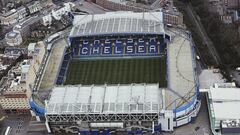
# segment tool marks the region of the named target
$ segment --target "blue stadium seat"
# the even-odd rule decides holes
[[[85,40],[83,41],[83,45],[85,45],[89,44],[89,42]]]
[[[127,45],[134,45],[134,43],[132,39],[128,39],[127,41]]]
[[[68,63],[68,61],[63,61],[62,66],[62,68],[66,68]]]
[[[153,45],[156,45],[157,43],[156,38],[150,38],[150,39],[149,43]]]
[[[69,54],[65,54],[64,59],[65,60],[69,60],[70,58],[70,54],[68,53]]]
[[[105,44],[110,45],[111,43],[112,42],[108,39],[106,39],[105,42]]]
[[[116,42],[115,40],[116,45],[122,45],[122,40],[117,39]]]
[[[56,82],[57,85],[59,85],[63,84],[63,78],[59,77],[58,78]]]
[[[137,44],[140,45],[145,45],[145,43],[143,39],[139,39]]]
[[[127,39],[127,43],[133,43],[133,39]]]
[[[65,74],[65,69],[61,69],[59,73],[59,76],[64,76]]]
[[[79,47],[75,47],[73,51],[74,55],[76,55],[76,57],[79,53]]]
[[[164,52],[166,48],[166,43],[161,43],[160,46],[160,53],[164,53]]]
[[[100,40],[94,40],[94,44],[100,44]]]

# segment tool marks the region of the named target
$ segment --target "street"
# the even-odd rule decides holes
[[[214,59],[216,64],[219,65],[223,64],[222,63],[222,62],[217,51],[216,50],[213,43],[208,36],[204,28],[201,23],[196,17],[192,8],[191,5],[187,4],[186,3],[187,11],[188,13],[191,18],[195,24],[196,27],[200,36],[201,36],[202,40],[207,47],[210,53]]]

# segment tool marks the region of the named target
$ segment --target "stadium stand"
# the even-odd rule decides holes
[[[159,56],[164,55],[166,46],[165,41],[166,40],[165,36],[169,36],[164,32],[162,21],[162,12],[153,12],[139,13],[135,13],[134,17],[132,16],[132,12],[119,12],[115,13],[111,12],[110,13],[88,16],[90,15],[76,16],[74,22],[74,27],[71,32],[69,37],[72,48],[73,54],[73,58],[90,57],[96,57],[133,56],[135,57],[140,56]]]
[[[63,84],[64,80],[64,78],[66,74],[68,67],[71,57],[71,52],[70,54],[69,50],[66,50],[65,55],[64,53],[64,57],[62,61],[61,67],[58,74],[56,81],[56,84],[59,85]]]
[[[104,57],[125,56],[156,56],[163,55],[165,54],[166,44],[162,35],[143,35],[133,34],[135,35],[131,35],[131,38],[127,38],[130,36],[103,37],[99,37],[94,39],[83,37],[85,38],[79,39],[76,41],[72,42],[72,46],[73,58],[90,57],[100,57],[104,56]]]

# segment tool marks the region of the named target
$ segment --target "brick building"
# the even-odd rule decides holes
[[[183,24],[183,14],[177,11],[165,11],[163,12],[164,22],[166,24],[178,25],[182,26]]]

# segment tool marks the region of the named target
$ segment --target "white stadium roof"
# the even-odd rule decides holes
[[[46,113],[49,114],[89,114],[93,113],[102,114],[115,113],[113,114],[120,113],[122,114],[127,113],[158,113],[162,109],[163,105],[162,91],[159,89],[158,84],[134,84],[130,85],[112,85],[106,86],[108,85],[94,86],[95,85],[89,86],[73,86],[57,87],[53,88],[50,99],[46,105]]]
[[[210,108],[212,117],[216,118],[214,119],[219,121],[222,120],[228,120],[239,119],[240,117],[240,108],[239,110],[240,102],[240,88],[231,88],[233,87],[227,88],[222,88],[210,87],[208,94],[210,101]]]
[[[136,33],[143,33],[156,34],[160,34],[164,33],[163,18],[163,13],[161,12],[150,12],[136,13],[129,11],[121,11],[117,12],[108,12],[104,14],[86,15],[76,15],[74,19],[73,26],[72,31],[71,29],[70,37],[75,37],[93,35],[110,34],[119,33],[117,34]]]

